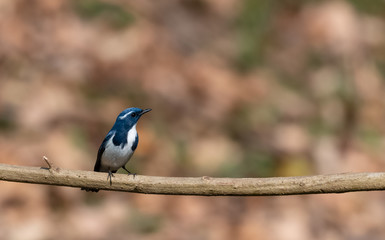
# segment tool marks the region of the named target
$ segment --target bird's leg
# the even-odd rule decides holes
[[[128,175],[132,174],[125,166],[121,167],[126,171],[127,171]]]
[[[126,171],[127,171],[128,175],[133,175],[133,179],[134,177],[135,179],[136,173],[131,173],[125,166],[121,167]]]
[[[111,170],[108,171],[107,181],[110,180],[110,185],[112,185],[112,177],[114,177],[114,176]]]

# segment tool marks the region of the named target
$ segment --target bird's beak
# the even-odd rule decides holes
[[[149,109],[145,109],[139,114],[142,115],[152,110],[153,109],[147,108]]]

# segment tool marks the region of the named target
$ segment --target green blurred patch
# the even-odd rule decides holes
[[[160,229],[162,222],[162,217],[158,215],[153,215],[137,211],[133,211],[135,212],[130,216],[129,222],[133,229],[140,233],[144,234],[148,234],[156,232]]]
[[[245,145],[249,145],[249,139],[253,135],[256,130],[266,129],[277,123],[280,117],[279,114],[280,114],[277,110],[272,104],[268,102],[264,103],[260,101],[257,107],[252,104],[244,104],[233,110],[229,118],[227,118],[223,128],[229,136],[233,139],[237,141],[243,141]]]
[[[187,142],[181,139],[177,139],[176,142],[175,146],[176,154],[176,158],[175,158],[179,166],[188,166],[191,164],[189,155],[187,149]]]
[[[239,52],[238,57],[236,61],[236,65],[239,70],[244,71],[250,70],[253,67],[260,62],[263,56],[263,46],[267,39],[268,25],[271,15],[272,10],[272,6],[271,1],[244,0],[242,9],[238,17],[236,23],[236,27],[238,31],[239,37]]]
[[[102,206],[104,202],[104,199],[100,197],[100,195],[93,193],[86,193],[85,196],[84,201],[86,205],[96,207],[94,208],[98,208]],[[106,175],[107,177],[107,172]],[[83,192],[85,192],[84,190]]]
[[[378,70],[382,77],[383,78],[381,78],[384,83],[385,81],[385,58],[381,59],[380,59],[376,61],[376,66]],[[384,54],[385,52],[385,51],[383,52]]]
[[[118,99],[125,100],[129,103],[133,105],[146,105],[147,99],[143,89],[139,86],[133,87],[129,87],[133,80],[123,78],[117,79],[110,76],[106,76],[103,72],[98,72],[98,69],[95,69],[95,74],[89,79],[93,79],[93,85],[85,84],[80,87],[81,92],[89,104],[95,105],[99,105],[103,102],[109,101],[112,99]]]
[[[372,149],[373,150],[381,149],[383,146],[383,137],[382,132],[379,131],[379,129],[375,129],[374,127],[370,126],[365,126],[361,125],[356,132],[356,137],[366,145]]]
[[[112,3],[102,1],[94,0],[84,0],[80,1],[73,1],[73,5],[75,10],[77,14],[85,19],[92,20],[97,19],[101,19],[105,21],[110,26],[118,29],[126,27],[133,23],[134,19],[133,15],[120,6]]]
[[[277,38],[274,31],[275,27],[273,26],[275,18],[283,12],[289,13],[293,13],[297,12],[307,3],[314,1],[315,0],[282,0],[278,1],[258,0],[243,0],[242,3],[241,9],[236,19],[235,25],[238,36],[238,55],[235,64],[238,70],[245,72],[252,69],[258,64],[264,64],[266,54],[268,54],[265,50],[274,45]]]
[[[76,147],[80,149],[85,149],[89,147],[89,139],[88,139],[86,131],[82,127],[78,126],[73,126],[70,130],[70,136],[72,144]]]
[[[13,113],[12,115],[12,112],[7,110],[2,110],[4,111],[0,111],[0,131],[10,131],[15,129],[16,127],[15,121],[15,117]]]
[[[312,167],[309,160],[305,157],[300,155],[298,156],[288,156],[284,157],[284,158],[277,169],[277,176],[284,176],[282,177],[289,176],[298,176],[311,175],[313,174]]]
[[[385,16],[385,1],[383,0],[372,0],[368,1],[358,0],[349,0],[349,1],[358,11],[370,14],[375,14],[384,18]]]
[[[273,158],[271,154],[266,153],[262,152],[247,152],[245,157],[242,162],[227,162],[221,166],[221,167],[218,171],[217,175],[221,177],[270,177],[274,176],[276,167],[276,163]]]
[[[325,122],[318,118],[315,118],[315,119],[311,121],[307,124],[307,128],[309,132],[312,136],[317,137],[327,135],[334,135],[336,131],[335,129],[330,126],[328,126]]]
[[[196,167],[193,163],[192,160],[191,155],[188,150],[188,146],[189,142],[187,140],[180,136],[175,136],[174,139],[169,141],[175,141],[175,144],[173,145],[175,153],[175,158],[173,158],[175,167],[172,173],[171,174],[175,176],[182,176],[195,175],[196,173]]]
[[[244,160],[244,168],[243,170],[245,174],[245,176],[251,177],[255,176],[260,177],[266,177],[273,176],[276,168],[276,163],[271,153],[259,152],[251,152],[247,154]]]

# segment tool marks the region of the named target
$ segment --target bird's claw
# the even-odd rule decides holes
[[[113,173],[110,171],[108,172],[107,181],[109,180],[110,182],[110,187],[112,184],[112,177],[115,177]]]

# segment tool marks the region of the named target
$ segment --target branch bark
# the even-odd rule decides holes
[[[218,196],[264,196],[285,195],[308,194],[335,193],[340,193],[360,191],[366,191],[385,190],[385,172],[371,173],[348,173],[325,175],[290,177],[256,178],[222,178],[200,177],[164,177],[133,175],[127,176],[127,174],[115,174],[112,180],[112,186],[107,180],[107,173],[73,170],[67,170],[56,168],[53,170],[49,168],[29,167],[0,164],[0,180],[15,182],[64,186],[79,188],[83,187],[88,188],[96,188],[102,190],[119,191],[150,194],[183,195]]]

